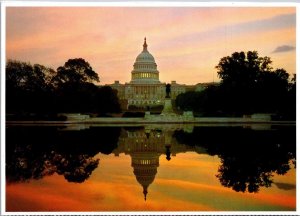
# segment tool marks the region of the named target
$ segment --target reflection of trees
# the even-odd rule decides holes
[[[148,146],[154,145],[153,137],[158,142],[156,150],[165,154],[169,161],[171,153],[183,152],[187,149],[202,149],[210,155],[218,155],[222,161],[218,169],[217,177],[222,185],[231,188],[236,191],[247,192],[258,192],[260,187],[270,187],[273,183],[272,177],[274,173],[284,175],[295,165],[296,157],[296,136],[295,127],[273,127],[269,130],[253,130],[249,128],[237,127],[195,127],[192,133],[176,130],[173,135],[179,143],[190,145],[182,151],[181,145],[175,145],[173,139],[165,139],[166,132],[155,130],[147,131],[137,138],[136,133],[129,133],[127,139],[121,138],[125,143],[117,148],[121,128],[115,127],[92,127],[88,129],[77,131],[67,130],[55,127],[8,127],[6,131],[7,142],[6,147],[6,170],[7,182],[25,181],[32,179],[37,179],[56,173],[64,176],[69,182],[84,182],[90,175],[100,162],[93,157],[98,153],[110,154],[112,151],[132,153],[134,145],[140,146],[142,142],[136,143],[138,139]],[[137,128],[127,128],[127,132],[134,132]],[[197,146],[195,148],[189,146]]]
[[[83,182],[90,176],[94,169],[98,166],[99,160],[93,157],[99,152],[107,154],[111,153],[117,146],[118,139],[120,132],[120,128],[92,128],[80,131],[67,131],[59,130],[55,127],[8,127],[6,133],[7,140],[6,145],[6,176],[8,182],[26,181],[32,179],[39,179],[47,175],[51,175],[55,173],[62,175],[70,182]]]
[[[48,162],[48,166],[50,169],[50,173],[54,167],[56,173],[60,175],[64,175],[65,179],[66,179],[70,182],[76,182],[80,183],[85,181],[91,174],[94,169],[98,167],[99,159],[95,159],[87,154],[71,155],[63,155],[65,156],[55,153],[53,153],[53,157],[51,161],[46,161]]]
[[[217,177],[223,186],[231,188],[236,191],[258,192],[261,186],[268,187],[273,183],[272,179],[273,173],[284,175],[291,167],[290,162],[295,163],[296,156],[295,151],[296,142],[295,127],[287,127],[275,128],[272,130],[262,131],[247,129],[240,127],[195,127],[193,133],[186,133],[182,131],[175,131],[174,135],[179,142],[191,145],[198,145],[205,148],[210,155],[218,155],[221,159],[221,164],[218,170]]]

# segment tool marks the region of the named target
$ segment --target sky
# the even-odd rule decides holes
[[[142,50],[144,37],[147,37],[148,49],[155,59],[160,73],[160,81],[165,82],[175,81],[181,84],[194,84],[215,81],[219,80],[215,67],[223,56],[230,56],[233,52],[248,51],[258,51],[259,56],[269,56],[273,62],[273,68],[284,68],[290,74],[296,73],[296,7],[162,7],[10,7],[6,7],[6,59],[12,59],[45,65],[54,69],[64,64],[68,59],[77,58],[84,58],[100,76],[100,84],[112,84],[116,79],[122,83],[129,82],[135,59]]]

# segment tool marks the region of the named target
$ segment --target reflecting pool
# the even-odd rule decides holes
[[[217,125],[148,125],[136,127],[95,126],[91,125],[47,126],[6,126],[6,211],[148,211],[296,211],[296,126],[256,125],[223,126]]]

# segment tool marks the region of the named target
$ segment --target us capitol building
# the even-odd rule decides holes
[[[131,81],[128,83],[122,84],[117,81],[109,86],[116,90],[117,90],[120,101],[124,103],[125,102],[127,109],[129,106],[144,107],[151,107],[160,105],[164,105],[164,102],[166,94],[166,83],[160,82],[159,77],[159,72],[157,68],[157,65],[153,56],[148,50],[146,38],[144,38],[143,50],[136,58],[133,68],[131,72]],[[195,85],[191,86],[179,84],[176,83],[176,81],[171,81],[171,92],[170,97],[174,100],[178,95],[187,91],[192,90],[200,91],[204,89],[209,83]]]

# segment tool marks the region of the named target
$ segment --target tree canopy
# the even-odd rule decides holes
[[[56,72],[53,69],[37,64],[32,65],[29,63],[12,60],[8,60],[6,66],[6,106],[7,112],[26,112],[30,110],[32,112],[36,112],[40,113],[41,111],[48,112],[52,102],[52,97],[50,96],[52,89],[52,85],[51,80]]]
[[[108,87],[100,87],[95,85],[94,82],[99,82],[99,76],[92,68],[88,62],[81,58],[70,59],[62,66],[58,67],[57,71],[39,64],[32,65],[29,63],[12,60],[8,60],[6,66],[6,110],[8,114],[27,115],[35,114],[51,116],[61,112],[73,112],[103,114],[109,112],[120,112],[120,107],[119,100],[115,91]]]
[[[218,75],[222,80],[222,83],[230,85],[233,87],[240,87],[249,88],[253,87],[258,80],[260,75],[265,72],[271,72],[272,68],[270,65],[272,62],[269,57],[259,57],[257,51],[248,51],[246,55],[244,52],[236,52],[229,56],[221,58],[221,59],[216,67]]]
[[[54,81],[58,84],[70,82],[71,83],[81,83],[90,82],[88,83],[95,82],[100,82],[98,74],[94,71],[88,62],[81,58],[76,58],[74,59],[69,59],[64,65],[57,68],[57,73],[55,77],[54,76]]]
[[[46,89],[51,83],[51,81],[55,73],[55,72],[52,68],[48,68],[42,65],[37,64],[31,65],[30,63],[22,62],[14,60],[8,60],[6,66],[6,84],[7,88],[17,88],[28,91],[33,91],[46,90]]]
[[[200,92],[182,94],[177,97],[176,102],[177,106],[184,110],[188,109],[206,115],[212,115],[217,116],[221,115],[226,116],[230,115],[239,116],[256,113],[269,113],[283,115],[289,118],[295,118],[296,114],[295,109],[296,94],[292,89],[293,84],[289,82],[289,75],[284,69],[280,68],[274,70],[271,65],[272,63],[270,57],[260,57],[256,51],[248,51],[247,53],[243,52],[234,52],[232,55],[221,58],[216,68],[221,81],[219,85],[211,86]]]
[[[250,114],[254,112],[264,112],[277,113],[282,110],[282,106],[288,93],[289,74],[283,69],[278,69],[274,70],[271,66],[272,60],[268,57],[259,57],[257,51],[248,51],[246,55],[244,52],[236,52],[229,56],[221,58],[218,65],[216,67],[218,75],[221,79],[221,83],[220,87],[224,92],[224,103],[228,101],[226,108],[227,111],[231,111],[239,113]]]

